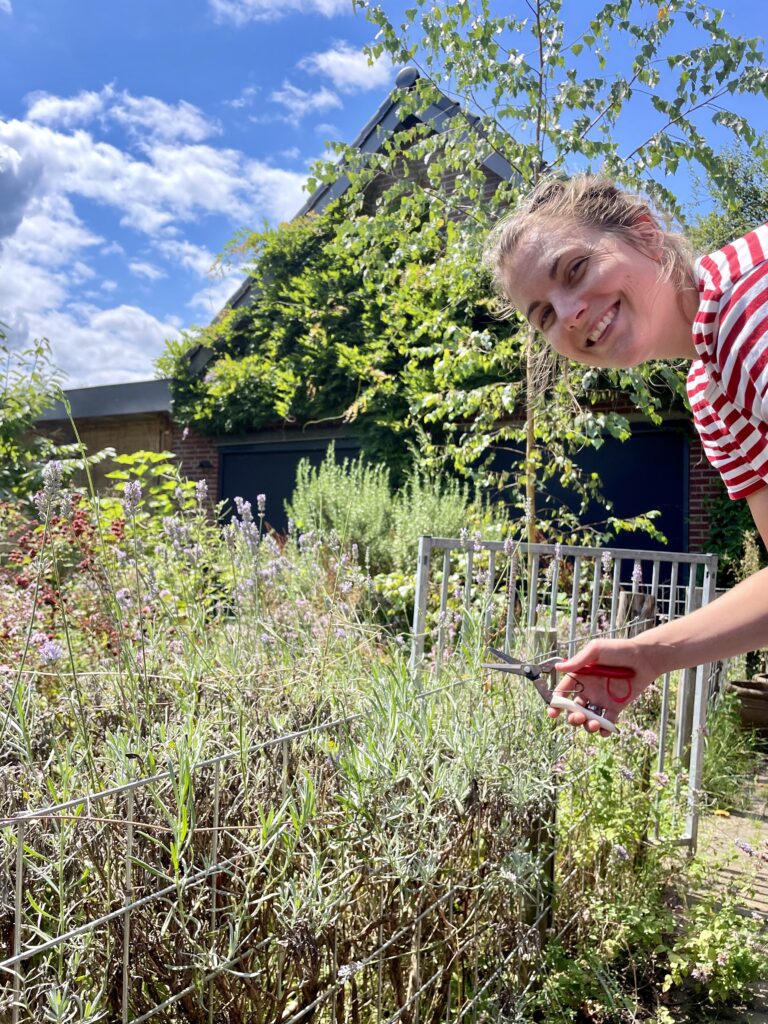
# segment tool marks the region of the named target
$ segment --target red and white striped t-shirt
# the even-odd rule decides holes
[[[768,223],[720,250],[699,260],[696,266],[700,295],[699,307],[693,326],[693,339],[697,354],[688,374],[687,389],[695,423],[708,459],[721,475],[732,499],[745,497],[768,483]]]

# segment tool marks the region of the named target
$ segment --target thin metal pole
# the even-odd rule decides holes
[[[528,582],[529,591],[528,596],[529,611],[528,612],[528,624],[530,628],[534,628],[536,623],[537,607],[538,576],[540,559],[538,553],[535,553],[532,560],[529,563],[531,567],[530,576]]]
[[[16,832],[16,866],[13,956],[18,957],[21,952],[21,940],[24,874],[24,861],[23,854],[25,834],[25,823],[22,819],[18,821]],[[12,1015],[12,1024],[18,1024],[20,1008],[22,971],[21,961],[17,961],[14,965]]]
[[[569,653],[571,653],[571,648],[575,645],[578,615],[581,570],[582,558],[577,555],[574,560],[573,567],[573,580],[571,600],[571,614],[569,628]]]
[[[599,608],[602,577],[602,563],[601,558],[596,556],[594,562],[592,589],[592,598],[590,614],[590,635],[595,635],[597,631],[597,623]]]
[[[438,620],[437,657],[436,662],[437,666],[442,665],[442,659],[444,647],[446,624],[448,593],[450,573],[450,550],[446,549],[443,553],[442,573],[440,599],[440,606]]]
[[[420,666],[424,655],[427,603],[430,573],[431,553],[431,536],[422,536],[419,540],[418,560],[412,632],[411,654],[409,666],[411,673],[416,673]]]
[[[493,549],[488,552],[489,560],[488,577],[486,601],[485,622],[485,631],[486,635],[490,633],[492,622],[493,598],[495,587],[496,561],[496,553]]]
[[[505,636],[505,650],[509,651],[511,649],[513,632],[515,627],[515,605],[517,589],[517,558],[512,556],[509,561],[508,591],[507,602],[507,610]]]
[[[131,908],[127,905],[123,919],[122,991],[121,1000],[122,1024],[128,1024],[129,1016],[130,974],[130,940]],[[132,862],[134,791],[130,789],[126,795],[126,823],[124,883],[125,900],[127,904],[132,904]]]
[[[383,957],[380,953],[377,959],[377,1024],[381,1024],[382,1016],[383,976]],[[380,881],[379,892],[379,915],[378,938],[378,947],[380,950],[384,943],[383,935],[384,927],[384,895],[385,881],[382,877]]]
[[[211,841],[211,863],[214,868],[218,861],[221,775],[221,762],[214,766],[214,783],[213,792],[214,796],[213,809],[213,829]],[[211,880],[211,898],[210,927],[211,937],[210,944],[212,952],[216,950],[217,891],[217,883],[218,875],[214,873]],[[210,980],[208,988],[208,1018],[209,1024],[214,1024],[214,1006],[215,990],[214,979]]]
[[[614,563],[613,580],[611,600],[610,627],[612,634],[615,629],[617,616],[619,596],[621,588],[621,572],[622,558],[616,558]]]

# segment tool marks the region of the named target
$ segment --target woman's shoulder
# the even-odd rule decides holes
[[[758,227],[714,252],[702,257],[697,261],[696,270],[701,293],[721,294],[734,286],[753,270],[768,261],[768,222]]]

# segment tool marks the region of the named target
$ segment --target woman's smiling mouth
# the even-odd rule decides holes
[[[601,319],[595,326],[586,339],[586,348],[589,349],[595,344],[600,341],[605,332],[613,322],[618,312],[619,305],[618,301]]]

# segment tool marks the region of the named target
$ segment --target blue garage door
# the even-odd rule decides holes
[[[318,467],[325,457],[330,440],[298,440],[294,442],[282,442],[229,446],[220,448],[221,482],[220,498],[227,502],[227,515],[231,515],[234,509],[234,497],[241,497],[251,502],[255,512],[257,495],[263,493],[266,497],[266,522],[273,529],[281,533],[287,532],[287,516],[284,503],[291,498],[295,484],[297,467],[302,458],[308,459],[313,466]],[[353,439],[336,439],[334,443],[337,460],[357,457],[360,445]]]

